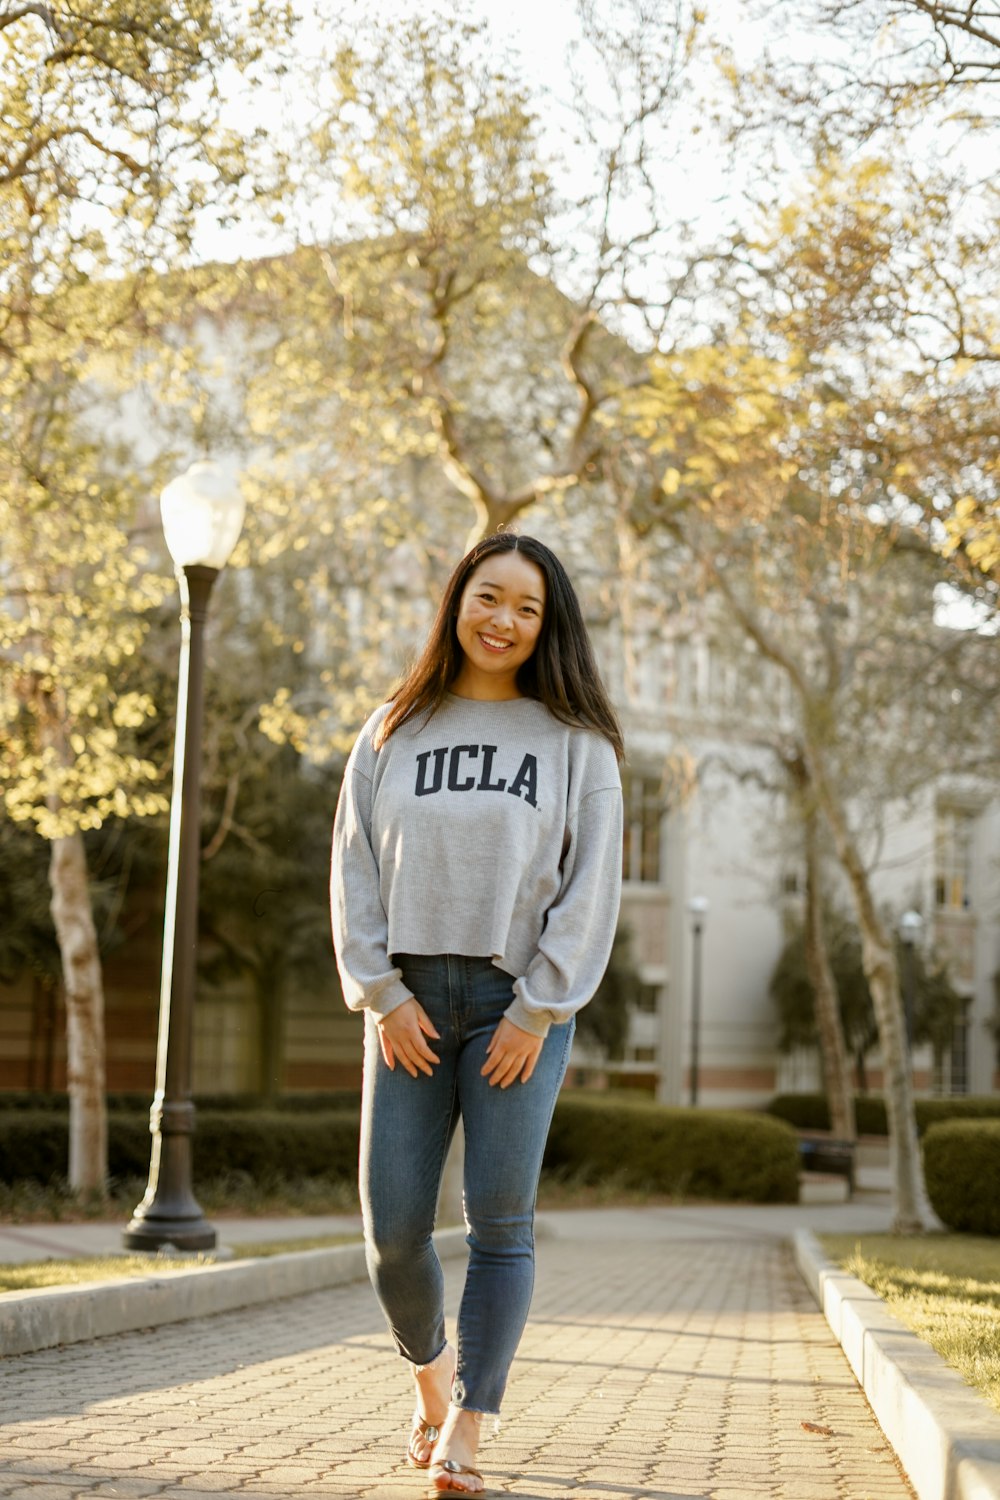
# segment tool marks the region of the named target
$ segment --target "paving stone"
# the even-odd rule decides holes
[[[532,1315],[511,1380],[499,1433],[487,1430],[479,1457],[495,1494],[538,1500],[914,1500],[842,1354],[778,1238],[754,1237],[658,1238],[638,1209],[631,1215],[587,1216],[585,1230],[566,1229],[539,1245],[539,1273]],[[358,1283],[267,1306],[0,1361],[2,1500],[142,1500],[156,1496],[217,1500],[222,1496],[382,1500],[421,1495],[421,1476],[401,1463],[413,1404],[405,1369],[395,1357],[369,1287]],[[462,1267],[446,1262],[452,1317]],[[833,1428],[833,1438],[806,1431],[803,1421]]]

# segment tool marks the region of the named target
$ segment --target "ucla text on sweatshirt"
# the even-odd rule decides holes
[[[605,970],[617,921],[621,886],[622,786],[613,747],[600,734],[558,722],[541,703],[527,698],[490,702],[448,695],[436,713],[409,720],[376,751],[372,740],[390,705],[384,705],[366,722],[349,759],[335,817],[331,885],[332,924],[339,971],[347,1006],[384,1016],[411,997],[392,955],[449,953],[488,958],[515,979],[514,998],[505,1015],[520,1028],[543,1037],[552,1023],[564,1023],[591,998]]]

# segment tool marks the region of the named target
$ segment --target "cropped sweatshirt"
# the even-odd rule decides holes
[[[386,1015],[410,998],[394,955],[446,953],[485,957],[514,978],[514,998],[505,1015],[520,1028],[543,1037],[552,1024],[564,1023],[591,998],[605,970],[616,925],[621,890],[622,794],[616,758],[611,744],[595,732],[562,724],[539,702],[526,698],[493,702],[447,696],[437,711],[408,720],[376,751],[372,740],[390,705],[382,705],[365,724],[349,759],[335,817],[331,882],[332,924],[339,971],[347,1007]]]

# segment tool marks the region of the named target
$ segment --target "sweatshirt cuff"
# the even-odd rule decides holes
[[[378,1023],[400,1006],[414,997],[400,978],[394,978],[383,988],[379,989],[375,997],[365,1005]]]
[[[544,1039],[547,1035],[552,1023],[551,1013],[529,1010],[520,997],[516,996],[504,1013],[506,1018],[519,1028],[533,1035]]]

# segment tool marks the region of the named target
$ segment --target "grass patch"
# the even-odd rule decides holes
[[[217,1263],[211,1253],[187,1257],[164,1255],[112,1255],[0,1265],[0,1292],[28,1291],[58,1286],[77,1286],[114,1279],[156,1276]],[[348,1243],[361,1243],[361,1235],[343,1234],[246,1243],[233,1247],[233,1258],[238,1260],[273,1256],[292,1252],[327,1248]]]
[[[361,1234],[342,1234],[337,1235],[305,1237],[298,1239],[293,1238],[276,1241],[248,1242],[233,1246],[234,1259],[245,1259],[265,1257],[295,1252],[329,1248],[344,1244],[359,1244],[363,1243]]]
[[[107,1256],[29,1262],[12,1265],[0,1265],[0,1292],[32,1291],[49,1287],[77,1286],[126,1277],[158,1276],[190,1268],[194,1265],[211,1263],[209,1259],[199,1256],[196,1261],[165,1256],[133,1255]]]
[[[1000,1242],[996,1238],[954,1234],[934,1234],[916,1238],[879,1235],[861,1236],[825,1234],[818,1237],[829,1256],[880,1295],[901,1322],[929,1344],[1000,1411]]]

